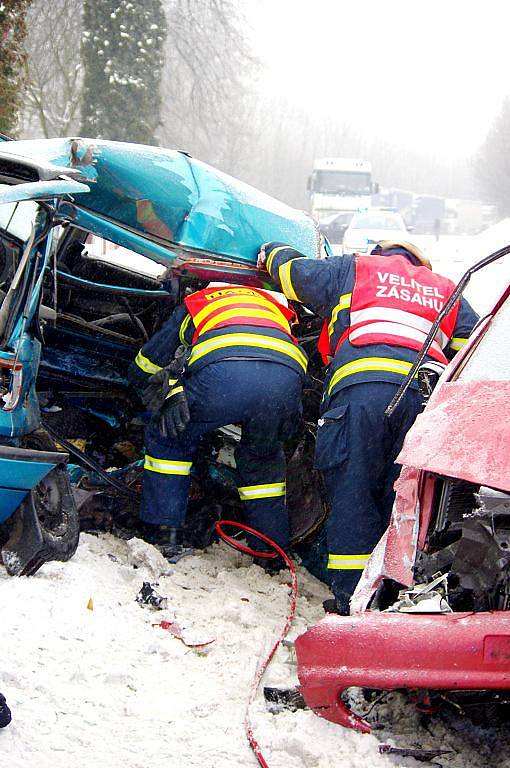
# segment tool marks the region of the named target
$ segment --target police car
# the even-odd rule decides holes
[[[364,253],[369,253],[377,242],[403,236],[408,230],[402,217],[399,213],[389,209],[371,208],[364,211],[355,212],[343,238],[343,254]]]

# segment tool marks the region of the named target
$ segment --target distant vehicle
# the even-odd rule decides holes
[[[345,232],[349,226],[354,214],[352,212],[334,214],[323,219],[320,223],[320,229],[321,231],[332,245],[337,245],[342,244]]]
[[[310,193],[311,214],[320,221],[336,213],[345,212],[351,212],[370,206],[372,192],[378,192],[377,185],[373,185],[371,175],[371,165],[368,161],[349,158],[324,158],[315,160],[312,174],[308,180],[308,189]]]
[[[390,209],[400,213],[403,217],[406,223],[411,222],[412,214],[412,209],[415,196],[413,192],[396,188],[381,188],[380,191],[372,196],[372,206],[374,207]]]
[[[479,233],[484,227],[484,222],[483,218],[484,212],[484,205],[481,201],[473,200],[457,200],[457,225],[456,234],[466,234],[471,235]]]
[[[472,235],[477,234],[490,226],[496,222],[498,217],[496,206],[477,200],[455,199],[447,199],[446,204],[446,210],[443,230],[446,234],[465,235]]]
[[[369,253],[375,244],[381,240],[387,240],[397,236],[401,238],[407,234],[408,230],[401,215],[397,212],[374,208],[363,212],[355,213],[344,235],[343,244],[343,254],[364,253]]]
[[[441,226],[446,215],[446,200],[442,197],[427,195],[415,196],[412,208],[412,225],[415,232],[421,234],[435,234],[437,229],[437,221],[439,221]]]

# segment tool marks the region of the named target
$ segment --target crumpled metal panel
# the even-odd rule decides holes
[[[431,614],[414,614],[367,612],[359,615],[347,617],[330,615],[298,637],[295,643],[301,692],[307,704],[320,716],[333,722],[365,732],[370,731],[370,725],[346,706],[339,696],[349,687],[363,687],[386,690],[398,688],[444,690],[510,689],[510,612]]]
[[[376,546],[364,570],[351,602],[351,611],[356,613],[366,610],[375,591],[383,579],[390,578],[405,586],[411,586],[413,582],[413,568],[415,557],[419,522],[418,497],[418,470],[405,466],[395,484],[396,495],[389,526]]]
[[[56,178],[56,180],[32,182],[13,185],[0,184],[0,204],[31,200],[42,200],[60,196],[86,193],[90,190],[88,186],[77,181],[69,179],[61,180]]]
[[[508,405],[510,401],[510,381],[474,381],[466,382],[459,381],[445,382],[434,395],[423,414],[419,415],[413,427],[407,436],[397,462],[446,476],[456,478],[510,492],[510,421],[508,417]]]
[[[91,189],[86,201],[77,201],[77,206],[83,205],[87,210],[112,219],[122,227],[142,235],[157,238],[160,243],[167,243],[226,257],[237,262],[254,264],[261,244],[268,241],[282,241],[299,249],[305,256],[317,258],[319,254],[318,224],[308,214],[298,211],[223,173],[181,152],[149,146],[89,139],[47,139],[2,143],[2,151],[80,170]],[[167,261],[172,261],[176,256],[168,252]],[[80,225],[79,209],[74,221]]]

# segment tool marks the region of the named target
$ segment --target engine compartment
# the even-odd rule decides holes
[[[384,611],[410,613],[447,613],[504,611],[510,608],[510,497],[508,493],[462,480],[424,473],[421,487],[432,484],[431,518],[423,543],[419,543],[414,569],[414,586],[406,588],[388,579],[380,585],[372,606]]]
[[[69,475],[84,530],[106,530],[125,536],[131,535],[136,521],[141,490],[143,455],[143,407],[138,395],[128,382],[127,370],[142,344],[159,329],[187,293],[204,287],[206,282],[191,275],[177,276],[167,271],[156,277],[126,266],[97,258],[87,252],[87,233],[70,227],[60,239],[55,268],[45,279],[42,304],[55,310],[52,318],[41,322],[43,344],[37,386],[43,426],[60,446],[70,453]],[[298,437],[285,446],[288,461],[287,496],[293,541],[300,542],[319,526],[327,512],[318,474],[313,468],[313,444],[322,387],[319,359],[315,349],[319,330],[317,319],[299,307],[300,320],[296,334],[312,361],[306,387],[304,422]],[[240,438],[240,425],[234,425],[207,436],[193,466],[191,491],[186,524],[186,540],[193,547],[204,547],[212,540],[215,521],[222,517],[243,520],[238,496],[233,455],[235,444]]]
[[[415,574],[417,583],[429,581],[436,574],[446,574],[445,586],[447,603],[452,611],[470,611],[507,610],[510,604],[510,494],[464,481],[443,478],[437,480],[436,495],[436,514],[430,529],[426,550],[421,553],[416,563]]]

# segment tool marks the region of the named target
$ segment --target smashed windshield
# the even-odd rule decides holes
[[[371,193],[371,177],[370,173],[366,173],[342,171],[329,171],[317,171],[315,175],[315,182],[314,187],[315,191],[326,194],[338,194],[349,195],[354,194],[358,195],[362,194],[367,195]]]
[[[23,242],[28,239],[37,211],[37,204],[32,201],[29,200],[16,203],[7,203],[0,205],[0,228],[6,231]]]

